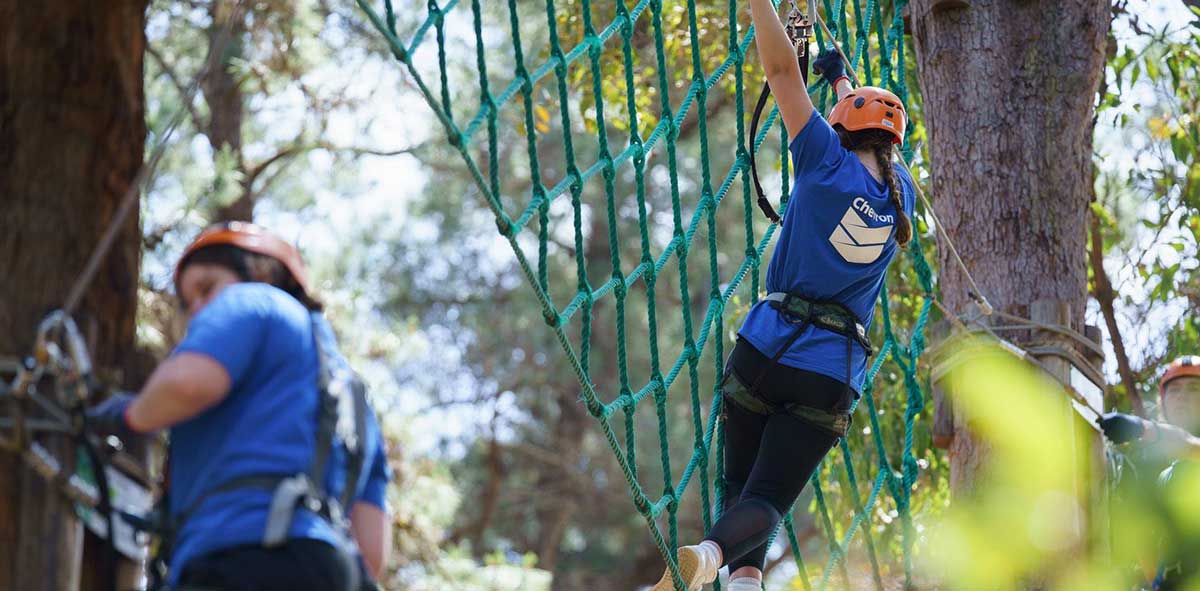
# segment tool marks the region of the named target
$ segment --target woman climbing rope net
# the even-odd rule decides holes
[[[782,118],[791,133],[790,150],[795,171],[794,187],[765,283],[770,294],[750,311],[727,363],[722,390],[725,434],[725,511],[700,544],[678,548],[679,571],[689,591],[716,580],[719,568],[729,566],[731,591],[760,590],[768,540],[826,454],[848,430],[852,405],[861,389],[871,348],[867,335],[886,271],[897,250],[911,240],[915,191],[910,176],[892,161],[894,145],[902,143],[908,118],[897,95],[877,87],[852,88],[839,54],[830,50],[818,56],[813,65],[837,92],[838,100],[827,121],[814,109],[791,41],[769,0],[751,0],[757,49]],[[675,589],[669,569],[652,591]]]

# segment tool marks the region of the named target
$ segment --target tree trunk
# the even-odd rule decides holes
[[[244,12],[234,11],[235,3],[217,0],[210,5],[212,23],[208,32],[208,46],[215,48],[228,24],[227,41],[221,51],[212,56],[213,62],[204,79],[201,86],[210,115],[205,135],[214,151],[228,150],[234,161],[236,170],[244,175],[246,167],[242,149],[242,129],[245,112],[244,98],[240,85],[231,68],[243,53],[243,38],[246,33]],[[252,221],[254,203],[247,186],[238,192],[239,197],[227,205],[219,208],[214,213],[215,220]],[[223,187],[213,187],[220,192]]]
[[[0,2],[0,191],[5,203],[0,222],[0,357],[28,355],[37,323],[49,311],[59,307],[141,166],[144,137],[143,56],[146,0],[108,1],[63,0],[55,2]],[[9,453],[0,453],[0,584],[0,588],[28,591],[73,591],[80,586],[81,527],[62,498]],[[123,362],[133,349],[139,254],[139,224],[136,213],[126,221],[119,238],[84,299],[76,318],[89,341],[102,378],[119,378]],[[60,437],[47,437],[54,448],[73,464],[74,450]]]
[[[911,13],[919,77],[924,98],[924,120],[929,130],[933,193],[940,217],[984,295],[996,309],[1028,317],[1028,304],[1039,299],[1064,301],[1069,306],[1072,327],[1081,330],[1086,297],[1086,213],[1094,191],[1091,155],[1095,95],[1102,75],[1110,8],[1105,0],[1064,0],[1053,3],[992,0],[947,3],[933,0],[914,0]],[[950,450],[952,487],[957,493],[970,492],[985,453],[960,416],[955,418],[955,436]],[[941,297],[951,310],[964,313],[971,304],[969,283],[944,244],[939,248]]]

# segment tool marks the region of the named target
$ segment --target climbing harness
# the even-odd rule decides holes
[[[809,47],[813,32],[813,23],[806,13],[801,11],[795,0],[791,0],[791,9],[787,17],[785,28],[788,36],[794,47],[804,85],[807,86],[810,56]],[[756,192],[758,207],[772,223],[779,224],[781,219],[765,194],[760,181],[756,163],[755,140],[762,115],[771,92],[769,82],[765,80],[752,116],[750,130],[750,155],[751,175]]]
[[[759,415],[789,414],[829,432],[838,437],[844,437],[848,432],[851,422],[851,416],[847,413],[836,413],[799,403],[773,404],[751,390],[749,386],[742,381],[735,371],[727,371],[720,388],[723,401],[735,403],[745,409]]]
[[[318,356],[318,406],[316,443],[308,471],[294,474],[264,473],[235,478],[219,484],[201,494],[176,515],[169,514],[169,487],[151,515],[129,517],[136,527],[159,538],[159,546],[149,568],[152,580],[151,591],[165,589],[166,574],[177,536],[190,518],[211,499],[222,494],[250,489],[272,491],[262,545],[267,548],[279,547],[288,541],[288,533],[298,508],[303,507],[329,523],[340,537],[339,550],[356,565],[357,548],[350,533],[348,510],[352,505],[364,463],[369,405],[365,384],[355,373],[339,363],[320,337],[322,331],[320,314],[311,313],[311,327]],[[346,455],[345,487],[340,497],[334,497],[323,487],[333,445],[341,446]],[[357,582],[352,583],[351,589],[359,589],[358,572],[352,569]]]
[[[776,365],[797,339],[810,327],[820,328],[845,337],[846,347],[846,374],[845,385],[851,400],[857,397],[851,385],[853,368],[852,361],[853,343],[859,343],[868,358],[875,353],[865,327],[848,308],[837,302],[811,300],[797,294],[775,292],[767,295],[765,301],[783,315],[787,322],[795,326],[790,336],[758,373],[750,384],[743,383],[733,370],[728,372],[721,386],[722,394],[749,411],[762,415],[782,413],[791,414],[841,437],[845,437],[851,422],[849,409],[833,409],[833,412],[797,403],[777,405],[765,399],[759,392],[759,386],[769,370]]]

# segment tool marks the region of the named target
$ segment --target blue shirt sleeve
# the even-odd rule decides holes
[[[381,509],[386,509],[386,489],[392,477],[391,470],[387,458],[386,444],[380,429],[376,426],[374,432],[377,442],[376,450],[366,477],[366,482],[356,500],[371,504]]]
[[[807,174],[823,166],[834,166],[845,155],[846,151],[842,146],[836,132],[815,109],[809,120],[796,136],[792,140],[790,147],[795,175]]]
[[[902,195],[902,202],[906,215],[911,219],[914,215],[915,210],[916,194],[915,182],[907,172],[903,166],[897,164],[893,166],[899,179],[901,179]]]
[[[237,284],[227,287],[191,320],[184,340],[175,348],[173,354],[188,352],[203,354],[213,359],[223,366],[230,378],[232,388],[236,386],[252,365],[255,355],[263,340],[268,322],[268,315],[262,313],[262,308],[249,290],[241,289]]]

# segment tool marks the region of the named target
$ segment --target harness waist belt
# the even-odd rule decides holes
[[[336,524],[342,517],[340,509],[332,499],[326,499],[313,484],[307,474],[300,473],[289,475],[265,474],[235,478],[222,484],[203,494],[171,520],[165,532],[171,535],[176,534],[179,530],[205,502],[217,495],[244,489],[258,489],[273,492],[268,512],[268,517],[262,544],[268,548],[281,546],[286,541],[296,508],[303,502],[305,507],[319,516]]]
[[[861,345],[868,356],[874,355],[874,351],[865,327],[857,318],[855,314],[840,303],[813,301],[797,295],[783,292],[774,292],[767,295],[765,299],[773,307],[800,322],[808,322],[816,326],[853,339]]]

